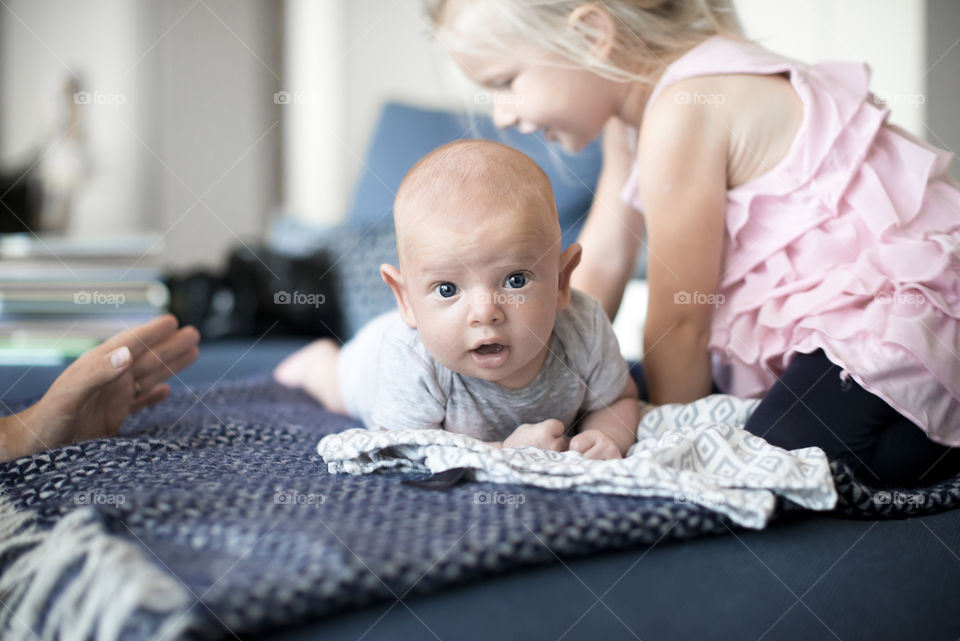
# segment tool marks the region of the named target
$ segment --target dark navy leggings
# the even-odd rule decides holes
[[[852,467],[860,479],[869,484],[881,487],[914,487],[930,485],[960,473],[960,448],[950,448],[930,440],[922,430],[875,395],[865,390],[849,377],[841,378],[841,368],[830,361],[821,350],[808,354],[797,354],[783,374],[762,400],[746,425],[746,429],[773,444],[788,450],[812,446],[821,447],[830,458],[842,460]],[[630,368],[643,400],[648,398],[641,363],[636,363]],[[713,393],[720,392],[714,384]]]

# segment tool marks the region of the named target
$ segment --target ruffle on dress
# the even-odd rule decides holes
[[[781,73],[786,71],[804,106],[804,120],[788,153],[774,169],[728,192],[725,246],[718,293],[724,296],[713,317],[709,347],[715,355],[715,378],[724,392],[755,398],[769,390],[795,354],[822,350],[855,380],[926,430],[934,441],[960,447],[960,187],[946,174],[952,156],[885,122],[889,113],[868,90],[870,71],[866,64],[824,63],[808,67],[746,44],[715,36],[672,64],[654,90],[648,105],[665,86],[686,77],[724,73]],[[626,201],[642,210],[634,170],[622,193]]]

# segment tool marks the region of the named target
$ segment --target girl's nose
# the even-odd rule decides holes
[[[495,126],[501,129],[508,128],[515,125],[518,120],[517,116],[513,111],[507,101],[503,100],[494,100],[493,111],[493,119]],[[494,94],[495,99],[498,94]]]
[[[530,134],[536,132],[538,128],[536,124],[528,121],[520,120],[517,126],[517,131],[522,134]]]
[[[468,321],[471,327],[479,327],[485,325],[495,325],[503,322],[505,316],[499,303],[494,293],[487,291],[481,291],[472,295],[470,302],[470,308],[468,314]]]

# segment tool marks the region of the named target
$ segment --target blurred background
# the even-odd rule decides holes
[[[0,203],[3,236],[0,242],[0,333],[10,348],[59,314],[59,324],[46,325],[46,336],[61,336],[79,308],[115,319],[126,310],[125,323],[173,306],[187,322],[235,308],[245,277],[256,286],[265,271],[274,282],[256,300],[276,296],[290,266],[269,252],[303,257],[312,242],[337,246],[322,265],[313,264],[314,300],[301,310],[305,315],[322,295],[328,303],[337,288],[316,285],[359,239],[332,241],[325,230],[345,222],[370,191],[388,186],[371,162],[373,147],[397,139],[383,136],[385,105],[406,105],[423,112],[485,110],[490,100],[466,82],[431,41],[420,0],[4,0],[0,5]],[[869,62],[873,70],[872,90],[892,108],[892,121],[941,148],[960,150],[960,44],[960,3],[950,0],[739,0],[735,3],[747,35],[773,50],[807,62],[841,59]],[[293,318],[280,319],[288,329],[348,336],[350,323],[332,313],[322,326]],[[207,327],[209,336],[263,332],[265,320],[239,329],[224,319]],[[365,219],[389,223],[389,188]],[[410,134],[411,111],[399,117]],[[578,160],[555,156],[567,169]],[[120,303],[116,280],[128,287]]]

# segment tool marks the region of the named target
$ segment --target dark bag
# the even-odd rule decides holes
[[[38,231],[38,223],[42,196],[39,181],[31,169],[24,169],[5,174],[0,174],[0,233],[16,233],[34,231]]]
[[[225,274],[221,276],[207,272],[198,272],[184,276],[172,276],[166,281],[171,293],[170,310],[182,324],[192,324],[199,329],[204,339],[295,335],[339,338],[343,333],[340,307],[335,290],[331,262],[322,251],[303,257],[288,257],[266,249],[236,248],[229,256]]]

